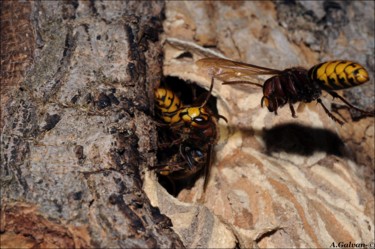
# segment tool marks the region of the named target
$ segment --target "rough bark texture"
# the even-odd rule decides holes
[[[335,100],[332,108],[348,122],[342,127],[334,123],[315,102],[293,119],[287,106],[281,109],[278,116],[260,108],[261,90],[247,86],[232,87],[215,84],[213,93],[217,98],[218,111],[229,119],[227,124],[220,120],[221,139],[215,149],[215,159],[206,193],[202,193],[202,179],[190,190],[183,190],[176,199],[160,186],[154,173],[146,169],[148,165],[155,165],[156,135],[153,119],[153,89],[160,81],[162,60],[159,35],[162,23],[164,5],[158,2],[88,1],[52,1],[30,2],[1,1],[1,204],[0,247],[43,247],[47,248],[96,247],[190,247],[212,248],[329,247],[334,243],[368,243],[374,240],[374,118],[361,118],[355,113],[351,113]],[[176,76],[208,88],[210,77],[193,64],[196,60],[213,53],[222,54],[231,59],[281,69],[297,65],[309,67],[327,59],[351,59],[366,66],[374,79],[374,2],[294,1],[276,2],[190,2],[173,1],[165,3],[164,38],[164,75]],[[351,102],[363,108],[372,109],[374,101],[374,84],[372,79],[368,84],[344,92]],[[329,105],[330,97],[324,100]]]
[[[170,219],[160,213],[158,208],[152,206],[142,189],[142,172],[155,161],[156,132],[151,117],[153,109],[153,89],[161,77],[161,50],[159,35],[162,30],[162,21],[164,4],[159,2],[89,1],[37,1],[33,2],[1,1],[1,111],[1,247],[64,248],[80,247],[127,248],[184,247],[179,236],[172,231]]]
[[[145,189],[152,202],[171,218],[175,229],[179,233],[186,247],[232,247],[289,248],[295,247],[312,248],[326,248],[339,243],[368,243],[374,240],[374,117],[360,119],[334,100],[335,114],[344,118],[348,122],[342,127],[332,121],[316,103],[310,104],[296,119],[292,118],[288,107],[281,108],[278,116],[260,108],[261,92],[258,88],[249,86],[225,86],[217,83],[212,93],[216,96],[219,113],[227,117],[229,122],[220,121],[221,139],[216,147],[216,156],[206,194],[202,194],[202,180],[198,180],[194,189],[181,191],[177,200],[169,196],[152,178],[146,177]],[[231,59],[279,69],[299,65],[308,68],[327,59],[348,59],[359,62],[369,69],[371,81],[365,85],[344,92],[351,103],[370,110],[374,108],[374,46],[374,2],[293,1],[267,2],[239,1],[217,2],[179,2],[173,1],[166,4],[165,37],[167,41],[165,46],[164,75],[176,76],[187,81],[196,82],[207,89],[210,83],[209,75],[195,66],[194,62],[210,53],[207,46]],[[330,107],[331,98],[326,97],[324,102]]]

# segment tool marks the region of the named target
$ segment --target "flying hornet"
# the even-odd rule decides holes
[[[161,160],[166,163],[156,167],[156,172],[172,179],[177,180],[191,177],[200,171],[204,169],[204,190],[207,184],[209,171],[212,163],[212,156],[213,146],[216,144],[219,137],[218,124],[218,119],[222,118],[227,121],[225,117],[216,114],[208,107],[207,103],[211,95],[213,84],[213,79],[207,96],[202,95],[198,98],[190,105],[184,105],[175,92],[167,88],[162,87],[155,89],[155,100],[159,118],[165,124],[160,127],[166,126],[167,130],[163,129],[162,135],[166,141],[158,147],[163,149],[163,154],[167,154],[169,158]],[[175,145],[178,145],[178,152],[172,152]]]
[[[322,106],[326,114],[333,120],[343,126],[344,122],[335,117],[326,107],[320,98],[323,89],[334,98],[340,99],[345,105],[366,115],[375,116],[375,111],[370,112],[360,109],[354,106],[341,96],[337,94],[334,90],[344,89],[356,86],[367,82],[369,79],[368,73],[364,67],[357,63],[350,61],[341,60],[324,62],[316,65],[308,70],[302,67],[294,67],[280,70],[218,58],[206,58],[196,61],[197,66],[208,70],[212,77],[223,81],[224,85],[245,84],[250,84],[263,88],[263,96],[261,100],[261,106],[265,105],[270,112],[274,112],[277,115],[278,108],[288,104],[293,117],[297,117],[294,109],[293,104],[298,102],[309,103],[315,100]],[[247,80],[260,75],[271,75],[272,77],[266,80],[263,85]]]

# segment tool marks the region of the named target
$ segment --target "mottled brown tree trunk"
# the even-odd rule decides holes
[[[1,247],[43,247],[47,248],[90,247],[140,247],[144,248],[167,247],[183,247],[181,240],[172,229],[170,220],[153,207],[142,189],[142,173],[147,166],[154,163],[156,138],[154,125],[151,118],[153,107],[152,103],[153,87],[161,78],[161,48],[159,40],[164,4],[160,2],[118,1],[53,1],[29,2],[1,1],[1,129]]]

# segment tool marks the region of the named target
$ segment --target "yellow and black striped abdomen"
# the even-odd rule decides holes
[[[179,115],[180,110],[182,106],[182,103],[176,94],[172,91],[168,89],[164,88],[157,88],[155,91],[155,99],[157,108],[159,109],[161,113],[161,117],[164,121],[165,122],[169,124],[173,124],[178,122],[182,120],[181,119]]]
[[[361,65],[357,63],[350,61],[338,60],[340,61],[330,61],[319,64],[313,67],[309,71],[309,78],[313,81],[318,83],[322,89],[327,90],[336,90],[348,88],[356,86],[364,83],[368,81],[369,79],[368,73],[365,68]]]

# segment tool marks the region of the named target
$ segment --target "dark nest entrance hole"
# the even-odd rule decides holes
[[[180,143],[175,144],[172,142],[178,138],[180,129],[173,130],[168,127],[158,126],[158,145],[157,158],[158,160],[156,168],[160,169],[164,167],[173,167],[177,165],[183,167],[187,167],[186,161],[180,156]],[[204,89],[193,82],[182,80],[176,77],[166,76],[160,86],[160,87],[167,88],[174,92],[179,99],[180,99],[184,106],[199,106],[206,98],[208,94],[208,90]],[[177,196],[182,189],[189,189],[194,186],[194,184],[199,177],[203,177],[204,172],[204,167],[196,173],[190,176],[189,175],[181,177],[173,177],[173,174],[169,175],[158,174],[158,182],[172,195]],[[218,113],[216,105],[217,99],[211,94],[206,106],[216,115]],[[156,110],[156,118],[157,122],[163,123],[159,116]],[[211,165],[205,165],[205,167],[209,167]]]

